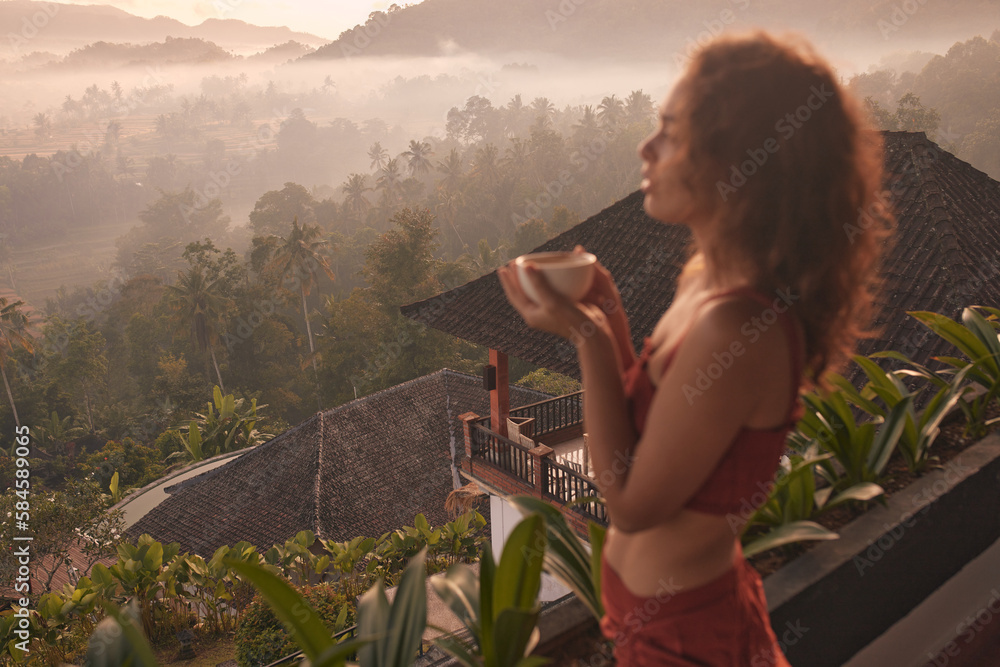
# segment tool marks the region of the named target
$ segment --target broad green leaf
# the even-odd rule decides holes
[[[603,548],[606,537],[606,528],[590,520],[588,524],[588,533],[590,538],[591,550],[590,558],[592,590],[588,590],[584,600],[591,609],[592,613],[599,619],[603,617],[604,613],[602,598],[602,568],[601,564]]]
[[[116,502],[119,500],[118,494],[119,486],[119,474],[116,470],[111,479],[109,487],[113,500]]]
[[[748,558],[756,554],[782,545],[800,541],[838,539],[839,535],[812,521],[798,521],[777,527],[765,535],[758,538],[743,547],[743,555]]]
[[[505,608],[497,617],[494,631],[497,662],[498,666],[514,665],[534,648],[539,639],[540,633],[537,627],[539,609]]]
[[[866,412],[873,415],[880,415],[884,412],[877,404],[863,396],[851,383],[841,376],[837,375],[835,378],[831,378],[831,382],[846,396],[849,401]]]
[[[962,320],[965,325],[982,344],[985,349],[983,360],[994,378],[1000,378],[1000,367],[998,367],[998,358],[1000,358],[1000,341],[997,336],[997,332],[981,315],[970,308],[963,309]]]
[[[373,587],[363,594],[360,599],[357,612],[358,616],[358,633],[363,636],[380,638],[365,646],[359,652],[360,665],[367,667],[390,667],[386,662],[382,639],[386,635],[389,623],[390,606],[385,593],[382,579],[378,579]]]
[[[187,448],[191,456],[193,462],[197,462],[203,460],[202,441],[201,435],[196,422],[192,420],[189,425]]]
[[[853,486],[837,494],[834,498],[823,505],[823,509],[828,509],[844,502],[853,500],[866,502],[884,494],[884,489],[876,483],[864,482]]]
[[[983,345],[969,329],[941,314],[925,311],[910,311],[909,314],[933,331],[937,335],[946,340],[963,352],[971,361],[983,357],[987,352]]]
[[[881,475],[897,443],[905,425],[907,414],[912,402],[912,397],[907,396],[896,405],[877,432],[867,459],[867,467],[877,475]]]
[[[898,351],[890,350],[888,351],[881,351],[873,353],[869,356],[875,358],[888,358],[900,361],[908,365],[914,369],[917,374],[940,386],[943,383],[947,383],[938,374],[926,367],[913,361]]]
[[[483,547],[480,558],[480,608],[479,612],[480,630],[480,647],[484,655],[493,653],[494,597],[494,591],[496,568],[491,546],[487,543]]]
[[[531,515],[518,523],[507,538],[496,573],[496,580],[494,590],[493,611],[495,619],[505,608],[532,609],[536,602],[540,586],[540,580],[547,542],[545,525],[541,515]]]
[[[425,563],[427,550],[425,546],[417,555],[413,556],[404,571],[389,613],[385,652],[383,656],[386,662],[378,664],[388,667],[410,667],[420,647],[422,636],[426,626],[427,608],[425,585],[426,574]]]

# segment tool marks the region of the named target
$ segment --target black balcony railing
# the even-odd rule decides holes
[[[552,432],[582,423],[583,417],[583,391],[573,393],[510,410],[510,417],[534,418],[534,428],[532,438],[538,439]]]
[[[532,438],[537,439],[550,433],[582,423],[583,417],[583,391],[550,399],[510,410],[509,414],[510,418],[534,418],[534,423]],[[487,416],[479,419],[474,423],[489,428],[491,419]]]
[[[572,504],[568,509],[584,515],[588,518],[604,526],[608,525],[606,508],[603,502],[599,502],[601,495],[599,490],[594,481],[578,472],[551,459],[542,459],[542,489],[545,496],[565,506]],[[579,502],[583,498],[594,498],[594,500]]]
[[[521,480],[530,486],[534,486],[534,458],[529,452],[529,448],[493,432],[486,427],[475,423],[471,429],[473,457],[477,460],[486,462],[498,468],[508,474]]]

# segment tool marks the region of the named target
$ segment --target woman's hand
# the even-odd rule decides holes
[[[627,369],[634,363],[635,353],[631,338],[630,328],[619,291],[611,274],[604,266],[597,262],[595,266],[595,273],[592,285],[587,294],[582,298],[581,302],[599,308],[605,315],[616,342],[620,357],[622,368]],[[577,244],[573,253],[584,253],[583,247]]]
[[[598,261],[595,265],[595,275],[590,289],[580,302],[598,306],[609,318],[619,312],[623,312],[621,297],[613,278],[608,270]],[[580,244],[574,248],[574,254],[581,254],[586,251]]]
[[[537,304],[527,296],[521,286],[516,272],[511,263],[498,269],[497,273],[508,300],[525,320],[529,327],[552,333],[569,340],[578,346],[584,339],[600,331],[613,338],[613,334],[607,318],[601,308],[589,302],[574,302],[552,289],[542,273],[534,264],[529,262],[525,267],[525,273],[541,300]]]

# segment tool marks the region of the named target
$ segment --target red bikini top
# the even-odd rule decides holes
[[[792,389],[788,420],[779,426],[766,429],[742,427],[720,461],[704,483],[686,503],[685,508],[722,516],[738,512],[747,505],[754,509],[765,501],[779,460],[785,449],[786,436],[802,416],[803,408],[798,394],[801,378],[798,332],[787,309],[776,316],[786,331],[792,356]],[[646,337],[642,352],[636,361],[623,375],[625,393],[629,403],[635,427],[640,435],[644,429],[655,388],[649,378],[647,367],[649,358],[655,348]],[[711,295],[700,304],[698,310],[711,300],[737,292],[742,292],[777,313],[773,299],[769,299],[749,287],[742,287]],[[667,357],[660,375],[664,375],[683,339],[685,331]]]

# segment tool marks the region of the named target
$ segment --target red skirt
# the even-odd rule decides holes
[[[602,596],[605,612],[601,627],[604,636],[614,641],[616,663],[622,667],[670,666],[679,667],[789,667],[771,627],[760,576],[738,551],[733,568],[711,581],[694,589],[684,590],[661,581],[661,590],[651,597],[638,597],[628,590],[615,570],[602,557]]]

